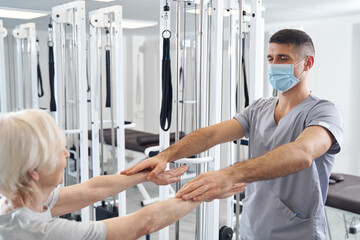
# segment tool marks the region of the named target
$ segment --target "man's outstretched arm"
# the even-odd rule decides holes
[[[261,156],[241,162],[222,170],[214,172],[208,172],[200,175],[196,178],[186,184],[183,188],[179,190],[176,196],[181,197],[185,200],[190,199],[197,201],[208,199],[228,191],[235,183],[247,183],[255,181],[273,179],[297,172],[311,166],[314,160],[328,151],[331,145],[335,140],[332,134],[327,130],[319,126],[312,126],[305,129],[299,137],[293,142],[287,143],[268,152]]]
[[[243,130],[239,122],[235,119],[231,119],[217,124],[194,131],[156,156],[145,160],[123,171],[122,174],[131,175],[148,168],[154,169],[148,174],[147,179],[150,180],[155,176],[165,170],[167,163],[179,159],[197,154],[206,150],[218,144],[242,138],[244,135]]]

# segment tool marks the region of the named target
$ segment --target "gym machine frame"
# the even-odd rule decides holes
[[[211,30],[211,43],[209,47],[212,49],[217,49],[217,51],[211,53],[211,63],[208,63],[209,59],[207,58],[208,54],[204,50],[208,51],[208,35],[204,33],[203,29],[207,29],[208,25],[207,19],[208,13],[208,8],[204,8],[204,1],[200,0],[200,27],[199,25],[200,32],[197,42],[201,44],[197,52],[198,60],[197,66],[199,66],[197,75],[198,87],[197,101],[198,105],[198,124],[197,128],[203,127],[217,123],[221,121],[221,116],[217,113],[221,112],[221,81],[216,81],[216,79],[221,79],[222,69],[222,52],[222,24],[223,12],[215,9],[223,9],[223,1],[216,1],[212,17],[213,21],[216,23]],[[214,240],[219,238],[219,201],[215,199],[212,203],[203,203],[197,210],[197,222],[196,239],[201,240],[205,239],[210,240]],[[220,146],[216,146],[205,153],[200,154],[199,158],[181,159],[176,161],[177,164],[198,164],[198,175],[206,170],[220,170]],[[180,58],[180,7],[179,5],[181,1],[177,1],[176,4],[176,38],[177,42],[176,45],[177,67],[176,71],[177,81],[176,108],[177,112],[176,117],[176,140],[179,140],[179,106]],[[169,133],[165,132],[160,129],[160,146],[152,148],[146,152],[166,149],[169,145]],[[168,13],[161,11],[160,22],[160,35],[165,30],[169,16],[165,17]],[[167,199],[169,194],[169,187],[160,187],[160,199]],[[160,239],[169,239],[168,229],[160,233]],[[179,240],[179,225],[177,222],[176,226],[175,239]],[[217,67],[211,68],[209,77],[206,71],[210,65]],[[159,6],[164,6],[166,1],[162,0]],[[160,56],[162,56],[161,42],[160,44]],[[208,104],[212,104],[214,107],[210,109]],[[211,101],[209,96],[212,96]]]
[[[229,90],[230,94],[229,104],[229,119],[233,117],[237,112],[241,112],[244,108],[243,96],[241,94],[241,88],[244,84],[243,59],[243,44],[242,39],[246,39],[250,41],[248,46],[248,53],[244,55],[249,65],[247,69],[248,70],[249,102],[254,100],[263,96],[263,86],[264,78],[263,74],[264,44],[264,20],[261,16],[261,0],[252,0],[250,10],[246,12],[243,0],[231,0],[226,2],[226,8],[232,11],[237,11],[238,14],[230,14],[230,29],[229,58],[230,62],[229,66],[230,78]],[[240,160],[240,149],[241,141],[239,140],[235,146],[232,142],[228,144],[228,157],[227,164],[231,165]],[[227,225],[234,227],[234,200],[232,197],[227,199]],[[238,229],[240,220],[239,218],[240,212],[239,193],[236,198],[235,230],[236,234],[235,239],[238,240],[240,237]],[[236,101],[236,91],[238,94],[238,99]]]
[[[124,97],[123,62],[123,39],[122,16],[122,7],[117,5],[96,10],[89,13],[90,25],[90,64],[91,72],[90,76],[91,82],[91,94],[92,136],[92,155],[93,177],[99,176],[101,171],[100,167],[99,140],[102,136],[99,136],[99,121],[101,126],[102,116],[100,121],[99,114],[102,114],[103,102],[101,98],[102,94],[100,85],[102,82],[103,56],[101,50],[110,50],[110,70],[111,81],[110,86],[111,112],[116,107],[116,115],[115,119],[111,119],[112,125],[112,131],[116,131],[117,138],[116,149],[117,170],[116,174],[125,169],[126,165],[125,152]],[[119,216],[126,216],[126,192],[124,191],[118,194],[119,205]],[[115,159],[115,143],[114,134],[112,134],[112,150],[113,162]],[[102,29],[105,30],[107,40],[106,45],[102,44]],[[112,100],[115,95],[115,102]],[[115,91],[112,90],[114,86]]]
[[[7,112],[7,84],[5,70],[5,58],[4,39],[8,33],[6,29],[3,26],[3,22],[4,21],[0,20],[0,68],[0,112]]]
[[[54,7],[52,9],[53,34],[55,67],[55,97],[57,100],[57,110],[54,114],[58,124],[65,132],[68,136],[75,134],[80,136],[79,141],[80,142],[79,149],[80,153],[76,159],[80,159],[80,167],[77,163],[77,169],[81,169],[80,176],[80,182],[86,182],[89,178],[88,145],[88,121],[87,98],[86,54],[86,39],[85,16],[85,1],[76,1]],[[76,115],[71,117],[79,119],[78,125],[78,129],[67,129],[66,118],[66,106],[68,102],[65,96],[66,79],[65,62],[65,52],[66,40],[65,26],[67,23],[73,27],[73,42],[75,61],[75,81],[77,81],[78,99],[71,101],[79,106]],[[81,217],[82,221],[86,222],[90,220],[90,211],[88,206],[81,210]],[[76,146],[76,151],[78,150],[78,146]]]
[[[24,109],[28,107],[37,109],[39,108],[37,92],[37,61],[36,36],[36,32],[35,23],[28,23],[26,24],[22,24],[18,26],[14,29],[12,33],[16,41],[16,58],[15,73],[17,89],[17,104],[16,109],[20,110]],[[26,51],[29,55],[27,60],[30,61],[30,69],[30,81],[31,105],[26,107],[26,102],[24,97],[28,96],[25,93],[26,89],[26,85],[24,77],[24,69],[29,65],[23,66],[24,60],[23,58]],[[27,45],[26,50],[24,43],[27,39]]]

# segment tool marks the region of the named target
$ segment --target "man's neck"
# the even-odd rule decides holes
[[[279,99],[277,107],[282,112],[287,112],[289,111],[303,101],[310,95],[310,91],[307,86],[306,84],[301,84],[296,86],[288,91],[284,93],[280,93],[279,95]]]
[[[281,118],[285,116],[288,113],[295,107],[303,101],[310,95],[310,91],[307,86],[305,81],[305,84],[300,82],[300,83],[293,88],[288,91],[284,93],[280,93],[279,96],[279,100],[276,106],[275,110],[274,117],[276,124],[278,124]]]

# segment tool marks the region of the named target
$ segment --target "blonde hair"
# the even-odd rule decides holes
[[[56,154],[62,150],[66,144],[66,139],[64,133],[57,125],[54,119],[47,113],[41,110],[25,110],[20,112],[4,113],[0,114],[0,193],[8,199],[12,199],[18,194],[25,194],[32,190],[29,186],[30,179],[28,173],[31,170],[47,169],[50,173],[57,167]]]

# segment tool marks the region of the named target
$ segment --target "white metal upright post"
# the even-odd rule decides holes
[[[162,78],[161,80],[162,66],[163,46],[162,35],[164,30],[169,30],[171,25],[170,17],[171,17],[170,11],[164,11],[164,7],[168,2],[170,5],[171,0],[160,0],[160,6],[159,4],[160,9],[159,32],[159,58],[160,56],[159,65],[159,72],[160,106],[161,110],[161,103],[163,95],[162,94]],[[159,149],[167,149],[170,145],[170,135],[169,131],[166,132],[162,130],[159,123]],[[159,186],[159,196],[160,200],[164,200],[169,198],[170,187],[167,185],[165,186]],[[169,240],[169,227],[165,227],[159,231],[159,240]],[[167,170],[169,167],[167,165]]]
[[[59,93],[64,92],[64,85],[58,85],[61,84],[65,84],[64,78],[65,74],[63,74],[65,59],[63,59],[64,55],[60,52],[65,49],[65,32],[60,33],[60,29],[64,30],[64,24],[70,24],[73,26],[75,42],[74,45],[77,51],[73,53],[77,55],[75,66],[75,74],[78,85],[78,95],[79,99],[76,101],[79,105],[77,115],[79,122],[79,129],[64,129],[67,134],[80,134],[80,160],[81,172],[80,174],[81,182],[86,182],[89,178],[88,145],[88,121],[87,98],[87,87],[86,64],[86,39],[85,16],[85,1],[77,1],[57,6],[52,8],[52,19],[55,24],[54,33],[54,48],[55,70],[55,96],[59,97]],[[65,127],[65,108],[59,107],[55,115],[57,121],[60,126]],[[90,220],[89,211],[89,207],[81,209],[81,220],[86,222]],[[57,99],[57,103],[64,102],[65,98]]]
[[[24,71],[23,60],[23,53],[27,52],[28,56],[28,61],[30,61],[30,89],[31,103],[30,108],[35,108],[35,109],[39,107],[38,103],[37,86],[37,69],[36,46],[36,34],[35,23],[29,23],[25,24],[22,24],[16,27],[13,31],[13,35],[16,40],[16,64],[15,68],[17,83],[17,100],[18,102],[17,107],[18,111],[27,107],[23,97],[28,95],[25,92],[29,83],[25,83],[23,76]],[[23,49],[22,41],[26,39],[27,41],[28,47]]]
[[[209,106],[209,125],[213,125],[221,122],[222,108],[222,80],[223,58],[222,60],[223,52],[223,21],[224,4],[223,0],[215,0],[212,4],[211,37],[210,50],[211,48],[210,57],[210,83],[209,90],[210,88]],[[206,235],[205,239],[210,240],[215,240],[219,239],[219,200],[216,200],[206,203],[207,224]],[[220,160],[221,158],[220,145],[217,145],[209,150],[209,156],[213,156],[214,161],[209,163],[209,171],[216,171],[220,169]]]
[[[123,39],[122,16],[122,6],[113,6],[96,10],[89,13],[90,23],[90,46],[91,86],[92,141],[92,147],[93,173],[93,177],[100,175],[99,163],[99,110],[101,101],[99,95],[100,73],[103,66],[99,65],[97,60],[103,56],[99,49],[105,49],[106,46],[98,44],[99,38],[102,38],[101,29],[104,28],[109,29],[111,36],[111,45],[109,46],[111,54],[111,84],[115,89],[115,91],[111,91],[116,97],[115,101],[112,101],[111,107],[116,109],[116,118],[114,121],[117,134],[117,166],[118,166],[116,174],[125,169],[126,160],[125,155],[124,98],[123,60]],[[126,215],[126,192],[124,191],[118,194],[119,204],[119,216],[123,216]]]
[[[3,26],[3,22],[4,21],[0,20],[0,112],[7,112],[7,84],[5,70],[5,54],[4,43],[4,39],[7,35],[7,31]]]
[[[261,16],[262,10],[262,0],[252,0],[251,9],[251,19],[250,26],[251,24],[250,32],[249,67],[249,100],[250,102],[258,98],[263,97],[263,85],[264,73],[263,75],[264,67],[264,20]]]
[[[229,112],[228,119],[232,118],[236,113],[236,106],[235,102],[236,96],[236,83],[237,75],[236,75],[238,67],[237,66],[237,50],[238,28],[239,14],[233,14],[236,10],[232,9],[230,17],[230,30],[229,53],[229,66],[230,66],[229,70],[230,75],[229,88],[230,93],[228,97],[229,101],[229,109],[228,114]],[[226,212],[227,214],[227,218],[226,225],[233,228],[233,222],[234,204],[233,197],[229,197],[231,198],[227,198],[227,205],[226,203],[227,208]],[[229,146],[227,166],[233,165],[235,158],[234,154],[236,145],[232,142],[227,143]]]

